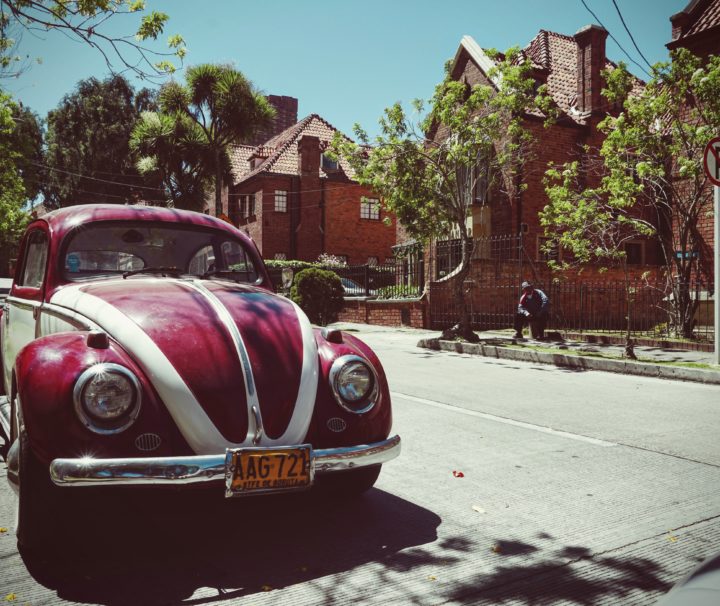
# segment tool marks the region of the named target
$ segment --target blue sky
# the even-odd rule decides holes
[[[638,63],[643,63],[621,23],[611,0],[584,0],[599,19],[595,19],[578,0],[208,0],[147,0],[148,7],[170,14],[166,34],[181,33],[188,45],[187,65],[208,62],[232,63],[266,93],[298,97],[300,118],[315,112],[349,135],[356,121],[373,135],[383,109],[397,101],[406,103],[415,98],[428,98],[443,74],[443,63],[454,56],[463,35],[471,35],[482,47],[503,50],[514,45],[525,46],[541,28],[571,35],[586,24],[601,22]],[[95,52],[56,33],[47,33],[41,38],[25,34],[20,50],[43,61],[16,79],[1,83],[17,98],[43,117],[84,77],[104,77],[109,73],[101,57]],[[670,16],[686,7],[688,0],[615,0],[642,53],[652,63],[668,58],[665,44],[670,40]],[[630,63],[614,41],[608,38],[607,53],[611,60],[627,62],[634,73],[643,77],[638,67]],[[114,18],[110,27],[118,32],[134,31],[136,16]],[[136,89],[144,84],[131,79]]]

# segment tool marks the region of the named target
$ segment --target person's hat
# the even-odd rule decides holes
[[[524,281],[521,286],[522,289],[531,288],[532,286],[532,284],[530,282]]]

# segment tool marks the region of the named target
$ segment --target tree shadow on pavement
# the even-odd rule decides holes
[[[593,555],[587,548],[579,546],[569,546],[547,549],[517,541],[498,540],[492,548],[498,562],[491,571],[476,574],[445,593],[444,597],[453,603],[478,605],[483,604],[514,604],[533,605],[561,603],[566,604],[590,605],[602,603],[636,603],[628,598],[633,593],[645,596],[641,603],[646,603],[647,595],[667,591],[671,585],[664,578],[666,574],[661,565],[648,559],[630,555]],[[546,534],[542,539],[551,540]]]
[[[227,500],[208,505],[208,499],[198,495],[129,497],[108,504],[107,499],[83,507],[81,530],[64,529],[59,521],[53,547],[40,554],[21,554],[30,574],[49,590],[47,599],[114,605],[202,604],[231,599],[308,582],[375,561],[382,561],[390,568],[399,569],[429,562],[451,563],[452,557],[435,559],[424,550],[413,551],[412,547],[435,542],[440,519],[435,513],[376,488],[352,500],[330,500],[313,494]]]

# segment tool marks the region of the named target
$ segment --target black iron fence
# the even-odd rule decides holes
[[[628,288],[624,281],[586,282],[536,282],[535,286],[543,290],[549,296],[551,304],[548,325],[549,330],[606,333],[623,333],[629,327],[632,335],[670,338],[683,333],[682,328],[675,323],[673,288],[665,282],[650,282],[644,280],[631,282]],[[464,284],[467,305],[474,330],[504,329],[512,327],[520,295],[519,278],[511,283],[503,280],[494,282],[469,278]],[[694,339],[711,342],[714,338],[712,290],[703,282],[694,282],[688,285],[692,322],[690,328]],[[434,281],[430,286],[430,315],[431,328],[444,329],[457,322],[459,315],[453,296],[452,285]]]
[[[396,259],[394,263],[388,263],[381,265],[337,266],[319,266],[317,267],[335,272],[340,278],[346,297],[369,297],[381,299],[400,299],[420,297],[425,287],[424,274],[424,262],[423,257],[415,258]],[[277,291],[282,291],[281,267],[267,268]]]

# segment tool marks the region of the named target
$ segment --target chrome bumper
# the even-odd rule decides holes
[[[51,462],[50,475],[54,483],[60,486],[148,485],[180,485],[199,484],[215,481],[225,481],[226,467],[226,453],[221,454],[183,457],[163,457],[100,459],[87,458],[71,459],[56,459]],[[397,435],[383,441],[372,444],[338,448],[313,450],[311,457],[312,472],[320,474],[337,472],[384,463],[398,457],[401,449],[401,438]]]

